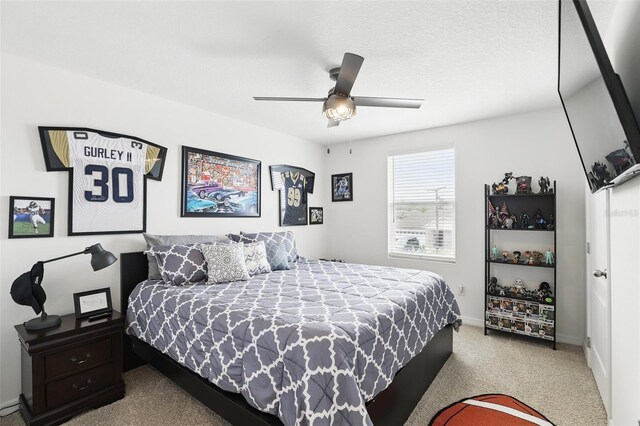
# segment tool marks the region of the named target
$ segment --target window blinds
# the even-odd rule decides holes
[[[455,153],[453,148],[435,151],[389,156],[389,206],[388,225],[389,233],[388,240],[389,254],[430,258],[445,260],[455,260]]]

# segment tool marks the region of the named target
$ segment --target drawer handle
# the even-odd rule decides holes
[[[79,360],[74,356],[69,360],[77,365],[78,365],[86,363],[89,360],[90,356],[90,352],[87,352],[84,359],[83,360]]]
[[[88,378],[85,386],[79,387],[78,385],[74,384],[72,384],[72,388],[77,391],[81,391],[87,389],[90,385],[92,382],[91,378]]]

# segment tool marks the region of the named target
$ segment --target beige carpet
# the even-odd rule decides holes
[[[581,347],[560,344],[556,352],[541,342],[519,339],[500,333],[485,337],[480,328],[462,326],[460,333],[454,333],[454,352],[409,419],[406,425],[427,425],[433,414],[443,407],[463,398],[484,393],[504,393],[519,399],[539,411],[557,425],[606,425],[606,415],[591,371],[587,366]],[[125,375],[127,393],[124,399],[105,407],[85,413],[71,420],[67,425],[172,425],[179,424],[202,425],[229,425],[225,421],[183,391],[163,376],[146,365]],[[23,421],[17,412],[1,420],[3,426],[24,425]]]

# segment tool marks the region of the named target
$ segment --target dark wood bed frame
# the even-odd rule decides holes
[[[137,338],[124,334],[124,370],[127,371],[147,363],[153,366],[187,392],[232,424],[243,425],[283,425],[277,417],[260,411],[248,404],[242,395],[224,391],[197,374],[182,366],[166,355]],[[367,410],[374,425],[404,424],[452,352],[453,340],[453,327],[449,325],[435,335],[425,348],[397,373],[391,385],[367,404]],[[148,259],[142,252],[122,253],[120,259],[121,283],[121,309],[125,314],[128,303],[128,297],[138,283],[146,279],[148,275]]]

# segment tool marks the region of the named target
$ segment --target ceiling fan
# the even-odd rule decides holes
[[[391,98],[355,96],[351,96],[351,90],[364,60],[361,56],[351,53],[345,53],[341,66],[330,70],[330,78],[336,82],[335,86],[329,90],[327,97],[321,98],[270,97],[253,97],[258,101],[285,101],[308,102],[323,102],[323,113],[328,119],[328,127],[338,126],[340,122],[352,118],[356,113],[356,106],[361,107],[413,108],[419,109],[425,99]]]

